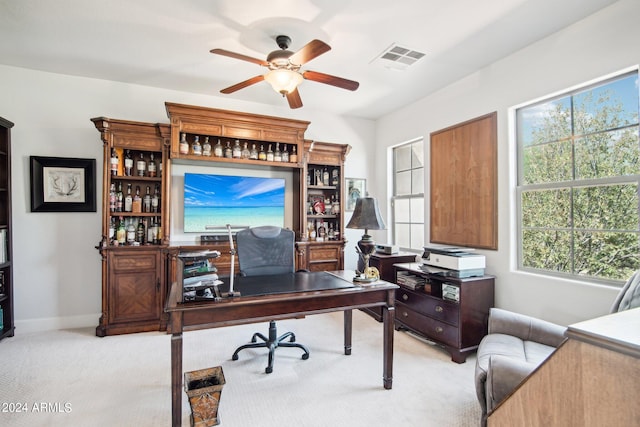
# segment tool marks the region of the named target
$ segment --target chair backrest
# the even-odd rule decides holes
[[[617,296],[610,311],[612,313],[630,309],[640,307],[640,270],[638,270],[630,277]]]
[[[293,231],[274,226],[261,226],[240,230],[236,235],[236,239],[239,265],[241,274],[246,276],[282,274],[294,272],[294,246],[295,236]]]

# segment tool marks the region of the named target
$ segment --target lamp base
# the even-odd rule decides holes
[[[354,282],[367,283],[369,283],[377,281],[379,279],[372,277],[366,277],[363,275],[356,275],[353,279]]]

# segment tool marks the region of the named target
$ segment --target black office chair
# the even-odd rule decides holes
[[[294,273],[294,231],[272,226],[261,226],[241,230],[236,235],[237,251],[241,276],[271,275],[289,273]],[[253,335],[250,343],[237,348],[233,355],[231,360],[237,360],[239,351],[248,348],[258,348],[265,347],[269,349],[268,364],[265,370],[267,374],[273,372],[273,364],[274,352],[277,347],[298,347],[304,351],[302,357],[303,361],[309,358],[309,352],[306,347],[296,342],[295,333],[289,332],[277,337],[276,323],[272,320],[269,324],[268,338],[258,332]],[[259,337],[264,342],[256,342]],[[285,342],[288,337],[289,341]]]

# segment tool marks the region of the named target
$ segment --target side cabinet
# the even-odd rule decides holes
[[[106,280],[107,286],[103,288],[103,312],[95,334],[101,336],[126,333],[163,330],[167,327],[164,319],[163,306],[166,294],[164,284],[165,265],[163,251],[158,248],[116,248],[103,251],[103,263],[105,263]]]
[[[396,329],[408,329],[444,347],[451,354],[453,362],[464,363],[469,352],[475,351],[481,340],[487,333],[489,310],[494,305],[494,278],[490,276],[463,278],[447,277],[422,271],[418,262],[409,264],[396,264],[396,282],[400,287],[396,292]]]

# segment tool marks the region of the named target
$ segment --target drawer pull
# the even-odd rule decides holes
[[[436,312],[439,313],[443,312],[444,310],[442,306],[436,306],[435,309]]]
[[[403,300],[406,301],[410,298],[409,297],[407,294],[403,294],[402,297]]]
[[[402,311],[402,316],[406,318],[407,316],[408,318],[408,314],[405,310],[403,313]]]
[[[440,334],[441,333],[443,332],[443,328],[438,326],[438,327],[435,328],[436,333]]]

